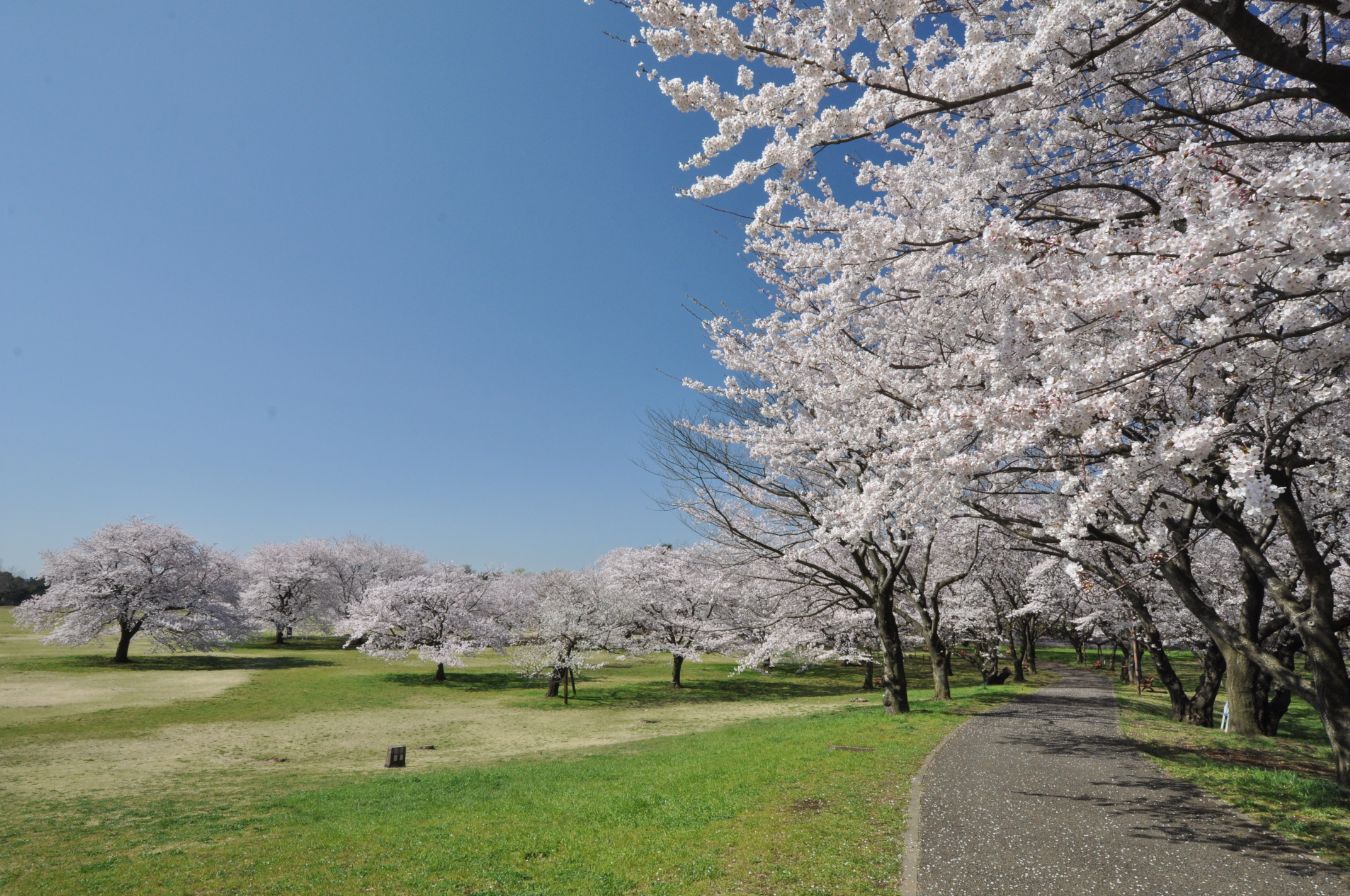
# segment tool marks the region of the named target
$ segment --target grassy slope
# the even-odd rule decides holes
[[[689,689],[672,693],[661,660],[619,663],[587,676],[571,708],[542,698],[538,683],[523,683],[498,661],[480,661],[434,686],[424,664],[386,665],[316,639],[278,650],[260,644],[216,657],[144,657],[127,669],[113,669],[98,651],[43,647],[9,627],[0,615],[0,692],[47,695],[0,711],[0,785],[8,810],[0,819],[0,889],[7,893],[247,893],[412,892],[543,894],[808,894],[892,887],[897,876],[909,779],[927,753],[966,714],[1015,694],[1012,688],[983,689],[958,676],[957,702],[946,707],[921,698],[907,718],[884,718],[876,694],[860,697],[857,669],[733,676],[724,661],[685,666]],[[183,673],[225,671],[246,677],[214,697],[183,696]],[[379,770],[379,746],[404,740],[412,747],[407,770]],[[911,662],[915,696],[922,693],[926,663],[918,656]],[[161,702],[147,707],[143,680],[162,683]],[[66,702],[53,681],[82,690],[81,701]],[[91,691],[108,693],[109,708],[97,709]],[[414,735],[438,746],[422,752]]]
[[[1305,702],[1296,698],[1282,723],[1280,737],[1248,737],[1170,722],[1168,698],[1164,691],[1136,695],[1133,685],[1120,685],[1116,692],[1122,707],[1122,729],[1170,775],[1189,781],[1302,846],[1343,867],[1350,868],[1350,798],[1335,785],[1327,741],[1316,712]],[[1187,654],[1173,658],[1184,683],[1191,689],[1199,675],[1198,663]],[[1222,709],[1224,694],[1216,701],[1216,717]],[[1151,675],[1151,661],[1145,665]]]

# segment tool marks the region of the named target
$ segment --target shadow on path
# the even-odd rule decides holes
[[[1107,679],[1085,670],[1063,669],[1060,682],[971,719],[935,756],[921,783],[917,867],[918,893],[927,896],[1027,893],[1048,896],[1075,894],[1108,881],[1112,893],[1193,894],[1350,895],[1350,879],[1331,867],[1297,852],[1277,837],[1249,823],[1190,784],[1165,776],[1120,733],[1115,698]]]

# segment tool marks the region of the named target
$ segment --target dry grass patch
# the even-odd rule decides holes
[[[18,672],[0,679],[0,726],[19,726],[58,716],[82,714],[129,707],[162,705],[176,701],[209,699],[249,681],[250,670],[221,670],[217,671],[157,671],[131,675],[115,672],[92,672],[76,675],[60,672]]]

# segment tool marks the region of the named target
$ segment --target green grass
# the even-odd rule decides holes
[[[124,669],[105,661],[106,648],[47,648],[10,626],[7,610],[0,618],[0,787],[7,809],[0,821],[0,891],[17,894],[426,892],[465,894],[834,894],[895,886],[910,779],[926,755],[965,716],[1021,692],[1014,687],[982,688],[959,668],[955,702],[943,705],[925,697],[927,662],[919,655],[909,662],[915,711],[899,718],[882,714],[877,693],[861,693],[859,669],[836,667],[734,676],[726,659],[685,665],[685,690],[669,688],[667,661],[617,661],[582,678],[572,706],[542,697],[542,683],[521,680],[500,658],[482,658],[435,684],[425,663],[385,664],[314,638],[280,649],[262,643],[216,656],[141,656]],[[380,769],[383,746],[407,743],[409,769]],[[233,676],[234,685],[203,697],[182,696],[217,674]]]
[[[1122,728],[1165,772],[1192,783],[1297,844],[1342,867],[1350,868],[1350,795],[1336,785],[1327,740],[1314,708],[1295,697],[1276,737],[1246,737],[1217,730],[1199,728],[1170,721],[1166,692],[1136,694],[1133,685],[1121,684],[1116,691],[1122,710]],[[1189,692],[1199,676],[1199,663],[1187,653],[1171,658]],[[1216,720],[1223,707],[1223,692],[1216,702]],[[1152,674],[1152,664],[1148,661],[1145,674]]]

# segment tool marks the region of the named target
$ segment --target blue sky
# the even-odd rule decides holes
[[[673,196],[687,177],[676,168],[710,126],[706,119],[678,114],[635,70],[642,54],[602,34],[634,30],[623,9],[561,0],[514,3],[11,3],[0,12],[0,408],[0,566],[36,574],[41,550],[61,547],[105,523],[144,514],[231,550],[266,541],[359,534],[420,548],[437,560],[529,568],[584,564],[611,546],[690,539],[679,519],[654,507],[661,483],[640,469],[645,411],[690,405],[674,375],[716,376],[703,336],[684,302],[757,312],[762,301],[741,257],[736,221]]]

